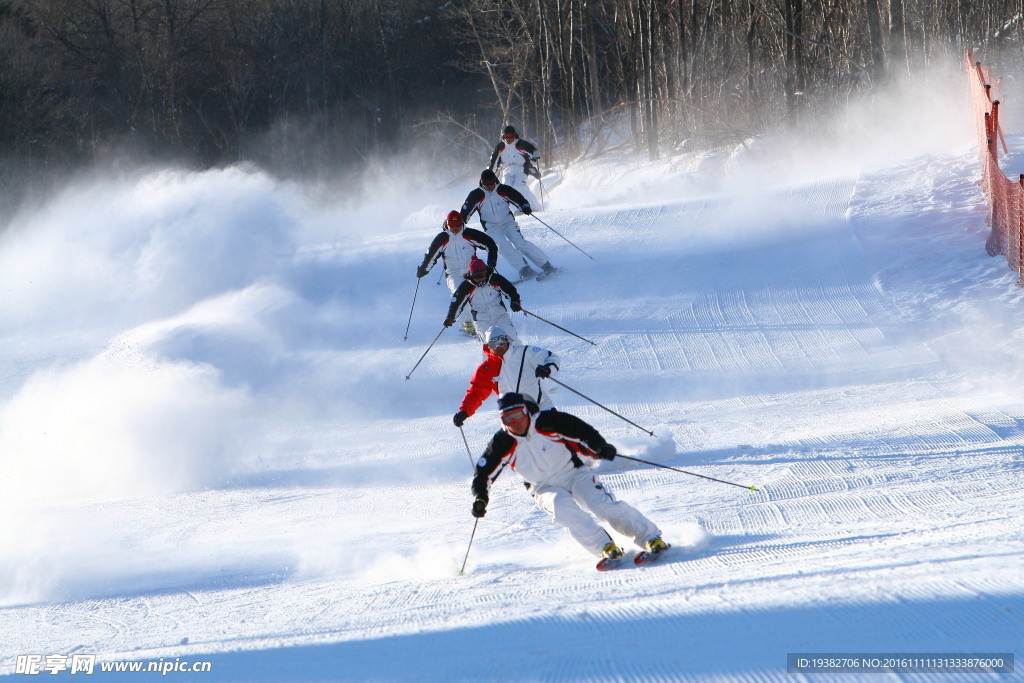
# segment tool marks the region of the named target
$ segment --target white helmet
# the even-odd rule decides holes
[[[492,326],[485,331],[485,343],[492,348],[500,342],[511,343],[511,339],[505,330],[499,326]]]

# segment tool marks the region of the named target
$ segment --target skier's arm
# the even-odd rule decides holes
[[[489,359],[479,365],[471,379],[465,395],[459,407],[460,411],[466,413],[467,417],[473,415],[487,398],[494,390],[494,380],[500,370],[500,361]]]
[[[492,475],[506,457],[512,453],[516,445],[516,440],[503,430],[499,430],[492,438],[481,457],[476,463],[475,472],[472,484],[472,492],[475,499],[484,501],[485,506],[489,499],[489,491]]]
[[[533,212],[528,201],[519,191],[512,187],[507,185],[500,185],[498,189],[498,193],[509,201],[517,206],[524,214],[529,215]]]
[[[490,280],[491,284],[498,286],[500,290],[508,296],[511,302],[513,311],[521,310],[521,305],[520,296],[516,287],[506,278],[498,273],[492,273]]]
[[[424,255],[423,259],[417,270],[418,274],[421,271],[428,271],[433,264],[429,263],[436,255],[441,248],[448,242],[449,236],[448,232],[441,232],[432,241]]]
[[[539,158],[536,147],[531,142],[521,139],[520,138],[517,148],[526,154],[527,161],[537,161]]]
[[[479,211],[479,206],[484,193],[480,188],[476,188],[468,194],[466,199],[460,210],[460,214],[465,224],[474,211]]]
[[[539,413],[536,418],[536,427],[538,431],[556,433],[582,446],[586,455],[608,459],[614,458],[615,450],[594,427],[574,415],[565,412],[550,410]],[[611,457],[605,456],[610,451]]]
[[[487,265],[492,273],[495,269],[498,255],[498,249],[496,244],[493,239],[487,234],[479,230],[468,228],[464,228],[463,232],[466,239],[479,246],[487,250]]]
[[[530,348],[533,352],[530,357],[535,366],[535,373],[537,377],[550,377],[558,372],[560,360],[557,355],[545,349],[531,346]]]
[[[459,312],[461,307],[469,292],[473,289],[474,285],[468,281],[463,281],[453,294],[446,318],[445,322],[447,327],[454,323],[454,321]]]
[[[504,146],[504,142],[499,142],[496,146],[491,156],[488,168],[489,170],[494,171],[495,169],[495,164],[499,157]]]

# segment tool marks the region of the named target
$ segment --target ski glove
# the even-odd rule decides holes
[[[595,455],[597,458],[611,461],[615,458],[617,451],[615,447],[610,444],[606,444],[606,445],[599,447]]]
[[[488,503],[487,499],[482,498],[478,498],[473,504],[472,509],[472,515],[476,518],[483,518],[486,514],[486,508]]]
[[[453,422],[456,427],[462,427],[465,421],[469,416],[465,411],[459,410],[453,417]]]
[[[423,277],[428,273],[428,269],[423,265],[417,267],[416,271],[416,275],[419,279]]]
[[[532,212],[533,212],[531,208],[528,204],[525,204],[521,207],[522,213],[528,216],[532,214]]]
[[[550,377],[553,365],[551,364],[538,365],[535,371],[535,376],[541,378],[546,378]]]
[[[510,307],[513,312],[518,312],[522,311],[522,307],[519,300],[514,300],[510,302]]]
[[[456,321],[452,318],[448,318],[443,321],[443,326],[447,328],[447,327],[451,327],[454,323]]]

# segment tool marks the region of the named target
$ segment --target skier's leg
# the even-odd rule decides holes
[[[520,229],[516,223],[504,224],[507,241],[511,243],[519,252],[523,254],[537,266],[543,268],[544,265],[550,263],[548,258],[544,252],[532,242],[525,239],[521,233]]]
[[[573,481],[571,490],[574,498],[582,507],[610,525],[618,533],[631,539],[640,547],[646,549],[647,541],[662,534],[656,525],[637,510],[623,501],[617,501],[611,493],[591,474],[584,472],[579,472]]]
[[[482,340],[482,336],[489,327],[495,326],[503,328],[508,334],[513,343],[519,343],[518,336],[510,316],[504,308],[498,307],[498,311],[490,310],[477,312],[476,317],[477,331]]]
[[[504,184],[508,185],[519,191],[529,203],[531,207],[535,210],[539,208],[539,202],[534,194],[528,185],[528,177],[522,167],[516,166],[512,166],[506,169],[504,177]]]
[[[525,258],[516,250],[514,246],[509,240],[502,224],[489,223],[487,232],[497,244],[499,254],[512,266],[514,273],[519,273],[523,267],[527,265]],[[509,279],[515,279],[514,275]]]
[[[611,541],[609,534],[588,514],[579,506],[567,489],[554,486],[543,485],[534,487],[532,494],[539,508],[548,513],[555,524],[563,528],[583,547],[597,557],[602,557],[605,545]]]

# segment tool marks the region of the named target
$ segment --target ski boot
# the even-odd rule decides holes
[[[468,336],[475,337],[476,335],[476,330],[474,324],[471,322],[467,321],[463,323],[463,330]]]
[[[603,556],[596,566],[596,570],[603,571],[617,567],[625,554],[612,540],[603,547]]]
[[[529,265],[526,265],[520,269],[519,276],[520,280],[524,280],[536,276],[537,272],[532,269]]]
[[[671,545],[667,543],[659,536],[647,541],[646,550],[642,551],[635,556],[634,563],[638,565],[655,562],[659,559],[661,555],[671,548]]]
[[[546,262],[546,263],[542,265],[542,272],[536,276],[537,281],[542,281],[550,277],[556,273],[559,270],[553,266],[550,262]]]

